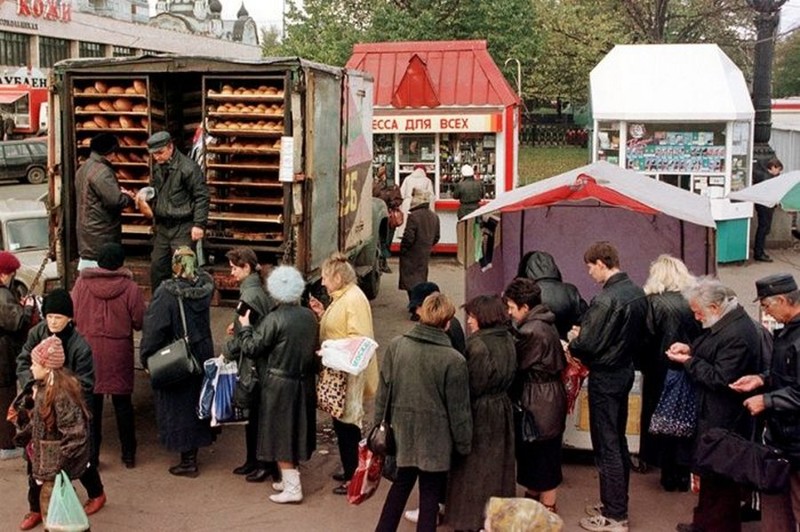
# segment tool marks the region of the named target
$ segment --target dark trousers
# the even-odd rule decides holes
[[[194,224],[190,221],[167,227],[161,224],[156,224],[151,255],[151,289],[153,294],[161,282],[172,277],[172,255],[177,248],[184,245],[191,246],[194,250],[194,244],[191,238],[191,230]]]
[[[590,433],[599,477],[600,495],[604,515],[609,518],[618,520],[627,519],[629,494],[630,460],[626,436],[626,429],[628,414],[628,398],[633,382],[634,375],[632,367],[618,370],[606,371],[595,370],[591,374],[588,382],[590,426]]]
[[[755,234],[754,249],[754,257],[762,257],[765,253],[765,246],[766,238],[770,231],[772,223],[774,208],[772,208],[756,204],[755,208],[757,216],[757,226]]]
[[[265,463],[257,459],[260,409],[260,402],[258,398],[250,403],[248,422],[245,428],[246,458],[246,463],[251,464],[256,464],[263,467]]]
[[[440,496],[445,487],[447,479],[447,472],[428,472],[422,471],[415,467],[399,467],[397,473],[397,478],[388,492],[376,530],[376,532],[393,532],[397,530],[401,518],[409,496],[418,478],[419,478],[419,513],[416,531],[421,532],[432,532],[436,530],[437,526],[439,502]]]
[[[361,429],[356,425],[342,422],[333,418],[333,426],[336,436],[345,480],[349,481],[352,477],[358,465],[358,445],[361,439]]]
[[[29,505],[29,511],[39,513],[46,512],[47,508],[42,508],[42,501],[41,496],[43,487],[38,484],[32,475],[32,463],[27,459],[28,487],[28,492],[27,496]],[[86,490],[89,498],[96,498],[103,494],[104,490],[96,465],[90,465],[79,480]],[[50,488],[52,491],[52,481],[49,481]],[[45,485],[49,484],[46,481]],[[47,500],[50,500],[48,495]],[[44,501],[45,505],[48,502]]]
[[[5,387],[0,387],[0,449],[12,449],[15,447],[13,440],[16,430],[13,424],[6,420],[6,414],[16,395],[16,385]]]
[[[111,395],[121,448],[122,458],[135,458],[137,444],[135,432],[135,420],[132,399],[130,394],[118,395]],[[99,455],[102,439],[102,423],[104,403],[104,394],[94,394],[92,408],[93,413],[92,428],[94,441],[92,460],[95,464],[99,463]]]
[[[741,532],[740,506],[741,488],[734,482],[728,479],[714,475],[701,476],[698,503],[694,510],[693,524],[704,532]]]

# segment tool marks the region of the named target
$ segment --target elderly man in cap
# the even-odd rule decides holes
[[[770,366],[763,373],[743,376],[729,386],[734,390],[743,393],[756,391],[757,394],[746,399],[743,404],[753,416],[765,414],[767,426],[766,442],[783,451],[793,465],[789,492],[777,495],[761,494],[762,529],[777,532],[794,532],[800,520],[800,290],[791,274],[782,273],[768,276],[756,281],[757,297],[762,310],[784,326],[775,331],[773,349]]]
[[[432,196],[426,191],[419,189],[415,189],[412,196],[411,206],[400,245],[400,257],[399,288],[407,291],[410,299],[412,288],[418,284],[428,280],[428,266],[433,246],[440,240],[440,222],[438,216],[428,208]]]
[[[77,171],[75,181],[75,190],[77,201],[77,241],[80,260],[78,270],[88,267],[96,267],[99,250],[105,244],[111,242],[121,243],[122,232],[121,211],[133,203],[134,193],[119,186],[114,170],[107,157],[119,147],[117,139],[113,134],[101,133],[92,138],[90,142],[91,152],[89,158]]]
[[[194,161],[177,150],[169,133],[165,131],[159,131],[150,136],[147,141],[147,147],[155,163],[150,181],[155,193],[152,206],[154,218],[154,237],[151,258],[151,288],[154,293],[159,284],[172,276],[171,263],[173,252],[181,246],[191,246],[203,238],[208,218],[209,206],[209,193],[202,170]]]

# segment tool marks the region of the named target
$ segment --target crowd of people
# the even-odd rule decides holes
[[[331,492],[346,496],[359,466],[359,445],[367,428],[388,419],[397,442],[392,457],[396,470],[375,530],[394,531],[405,517],[427,532],[443,521],[456,531],[561,530],[557,495],[563,480],[561,453],[569,401],[563,375],[570,364],[587,366],[590,433],[599,479],[599,503],[589,505],[579,526],[590,531],[627,532],[631,465],[626,434],[635,369],[642,371],[641,459],[661,469],[661,484],[665,491],[688,491],[697,439],[712,428],[723,428],[749,438],[758,432],[753,417],[762,418],[766,443],[784,452],[794,468],[786,491],[761,495],[765,530],[794,531],[800,518],[800,343],[800,290],[791,274],[776,274],[754,283],[762,311],[784,326],[773,336],[747,315],[733,291],[714,278],[693,276],[681,260],[664,254],[652,262],[647,282],[640,288],[622,269],[618,251],[610,242],[595,242],[582,256],[589,276],[602,288],[588,305],[575,286],[564,281],[552,255],[542,249],[526,253],[502,294],[483,294],[464,302],[465,328],[456,317],[457,304],[428,279],[427,262],[439,234],[438,218],[429,208],[430,194],[422,187],[400,192],[406,200],[398,288],[408,291],[409,330],[391,340],[360,372],[350,373],[322,365],[318,351],[322,342],[375,336],[371,307],[346,256],[335,252],[321,266],[322,293],[311,293],[300,271],[287,264],[264,272],[253,249],[238,246],[227,253],[231,276],[240,286],[239,303],[227,327],[222,357],[237,364],[240,379],[249,381],[244,463],[232,472],[256,483],[272,478],[273,504],[302,503],[304,496],[299,466],[315,452],[318,411],[331,416],[341,463]],[[193,244],[202,239],[209,208],[193,161],[175,150],[169,135],[156,133],[147,143],[158,165],[153,199],[120,190],[104,158],[117,147],[101,134],[92,140],[92,156],[80,171],[80,275],[71,293],[57,288],[45,295],[38,324],[34,304],[14,277],[21,264],[12,253],[0,252],[0,410],[9,412],[9,422],[0,422],[0,459],[25,457],[28,476],[28,510],[19,526],[26,531],[44,522],[56,475],[63,470],[87,489],[86,515],[102,510],[107,500],[99,469],[104,396],[112,396],[124,467],[136,468],[137,442],[131,396],[134,379],[134,331],[141,330],[140,363],[149,372],[156,356],[181,337],[198,367],[215,356],[210,310],[215,282],[200,266]],[[199,476],[198,451],[216,439],[209,422],[196,415],[204,375],[197,371],[168,386],[152,386],[159,443],[180,457],[167,471],[178,478]],[[740,531],[741,486],[726,476],[700,471],[698,500],[691,523],[676,526],[682,532]],[[131,203],[156,217],[156,238],[152,266],[153,295],[148,306],[126,263],[114,217]],[[697,405],[680,414],[696,427],[692,434],[668,435],[651,429],[668,391],[671,374],[689,382]],[[409,496],[419,483],[419,508],[405,511]],[[366,405],[374,399],[375,417],[366,420]]]

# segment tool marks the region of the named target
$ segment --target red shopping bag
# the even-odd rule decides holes
[[[359,444],[358,454],[359,456],[359,464],[349,484],[348,488],[347,499],[350,504],[357,505],[371,497],[377,489],[381,479],[381,475],[383,464],[383,457],[373,454],[367,447],[366,439],[362,439]]]

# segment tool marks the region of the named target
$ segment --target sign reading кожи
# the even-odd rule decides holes
[[[17,0],[17,15],[61,22],[71,22],[72,2],[68,0]]]

